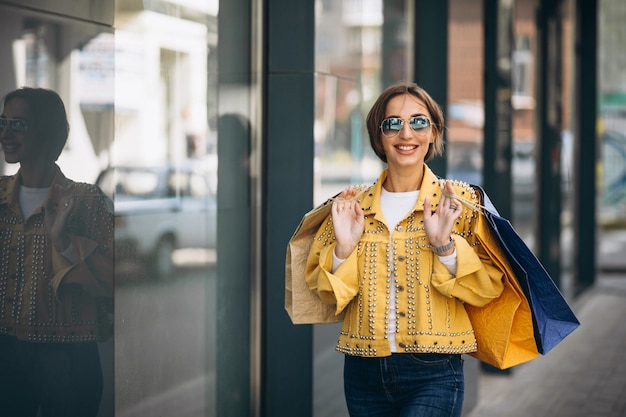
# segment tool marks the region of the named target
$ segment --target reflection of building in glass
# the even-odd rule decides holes
[[[626,30],[623,23],[626,16],[626,3],[615,1],[603,1],[600,9],[599,24],[599,71],[598,75],[599,97],[599,113],[598,134],[601,141],[601,179],[602,195],[599,215],[601,223],[613,227],[626,224],[626,85],[626,73],[623,69],[626,65],[626,55],[624,45],[626,41]]]
[[[393,82],[410,79],[411,33],[410,17],[412,8],[411,1],[384,2],[380,0],[320,1],[316,1],[315,55],[316,81],[315,118],[314,134],[316,145],[316,201],[320,201],[337,190],[348,185],[374,181],[382,165],[371,151],[365,125],[366,114],[374,99],[385,86]]]
[[[103,33],[87,24],[71,24],[65,21],[59,22],[45,15],[21,13],[5,8],[2,12],[4,43],[11,46],[3,51],[0,87],[3,92],[22,86],[30,86],[48,88],[57,91],[65,103],[71,128],[66,148],[59,159],[59,163],[67,175],[80,181],[93,182],[102,166],[108,163],[110,156],[108,151],[112,136],[111,122],[113,118],[113,62],[112,35]],[[6,173],[18,168],[2,166]]]
[[[168,161],[180,161],[189,158],[207,155],[209,134],[208,117],[207,77],[208,69],[207,58],[216,47],[216,33],[210,33],[211,25],[206,25],[207,21],[216,20],[216,15],[208,7],[200,10],[179,5],[153,10],[125,10],[117,16],[118,26],[116,33],[116,108],[117,118],[114,151],[118,163],[154,163]]]

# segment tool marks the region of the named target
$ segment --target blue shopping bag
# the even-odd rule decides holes
[[[515,273],[516,278],[529,302],[532,314],[535,339],[539,353],[545,355],[581,324],[578,320],[556,285],[543,266],[506,218],[501,217],[481,187],[472,185],[480,193],[485,204],[482,211],[488,223],[499,240],[500,245]]]

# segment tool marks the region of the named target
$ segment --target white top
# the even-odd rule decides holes
[[[42,188],[34,188],[30,187],[20,186],[19,189],[19,203],[22,213],[23,219],[28,219],[32,215],[34,211],[42,205],[49,192],[50,187]]]

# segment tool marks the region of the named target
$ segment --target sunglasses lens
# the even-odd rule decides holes
[[[12,131],[16,133],[24,133],[28,130],[28,126],[24,120],[18,119],[8,119],[0,118],[0,131],[4,131],[8,125]]]
[[[409,123],[411,128],[415,131],[417,131],[426,128],[430,126],[430,122],[427,118],[423,117],[415,117],[411,119]]]
[[[401,131],[404,123],[403,119],[399,118],[388,118],[382,121],[381,130],[384,135],[390,137],[394,136]],[[414,117],[409,120],[409,125],[413,131],[418,132],[430,126],[430,121],[427,117],[419,116],[418,117]]]
[[[398,133],[402,128],[403,120],[399,118],[388,118],[383,121],[381,126],[382,132],[385,136],[392,136]]]
[[[27,126],[25,121],[17,119],[15,119],[11,121],[11,128],[14,132],[19,133],[23,133],[27,130]]]

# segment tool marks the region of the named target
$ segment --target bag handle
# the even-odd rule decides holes
[[[334,201],[341,202],[349,202],[358,200],[362,195],[364,191],[369,190],[372,186],[373,185],[359,184],[357,185],[352,185],[345,189],[353,189],[357,191],[357,193],[354,197],[347,199],[342,199],[338,196],[342,193],[341,192],[334,196],[329,198],[328,200],[334,202]]]
[[[478,211],[483,213],[488,212],[492,214],[499,215],[497,210],[485,192],[483,188],[477,185],[471,184],[469,185],[478,192],[484,201],[485,205],[481,204],[476,201],[471,200],[461,196],[448,192],[443,185],[446,180],[441,179],[440,183],[443,194],[448,197],[458,201],[464,206],[468,208],[473,211]]]

